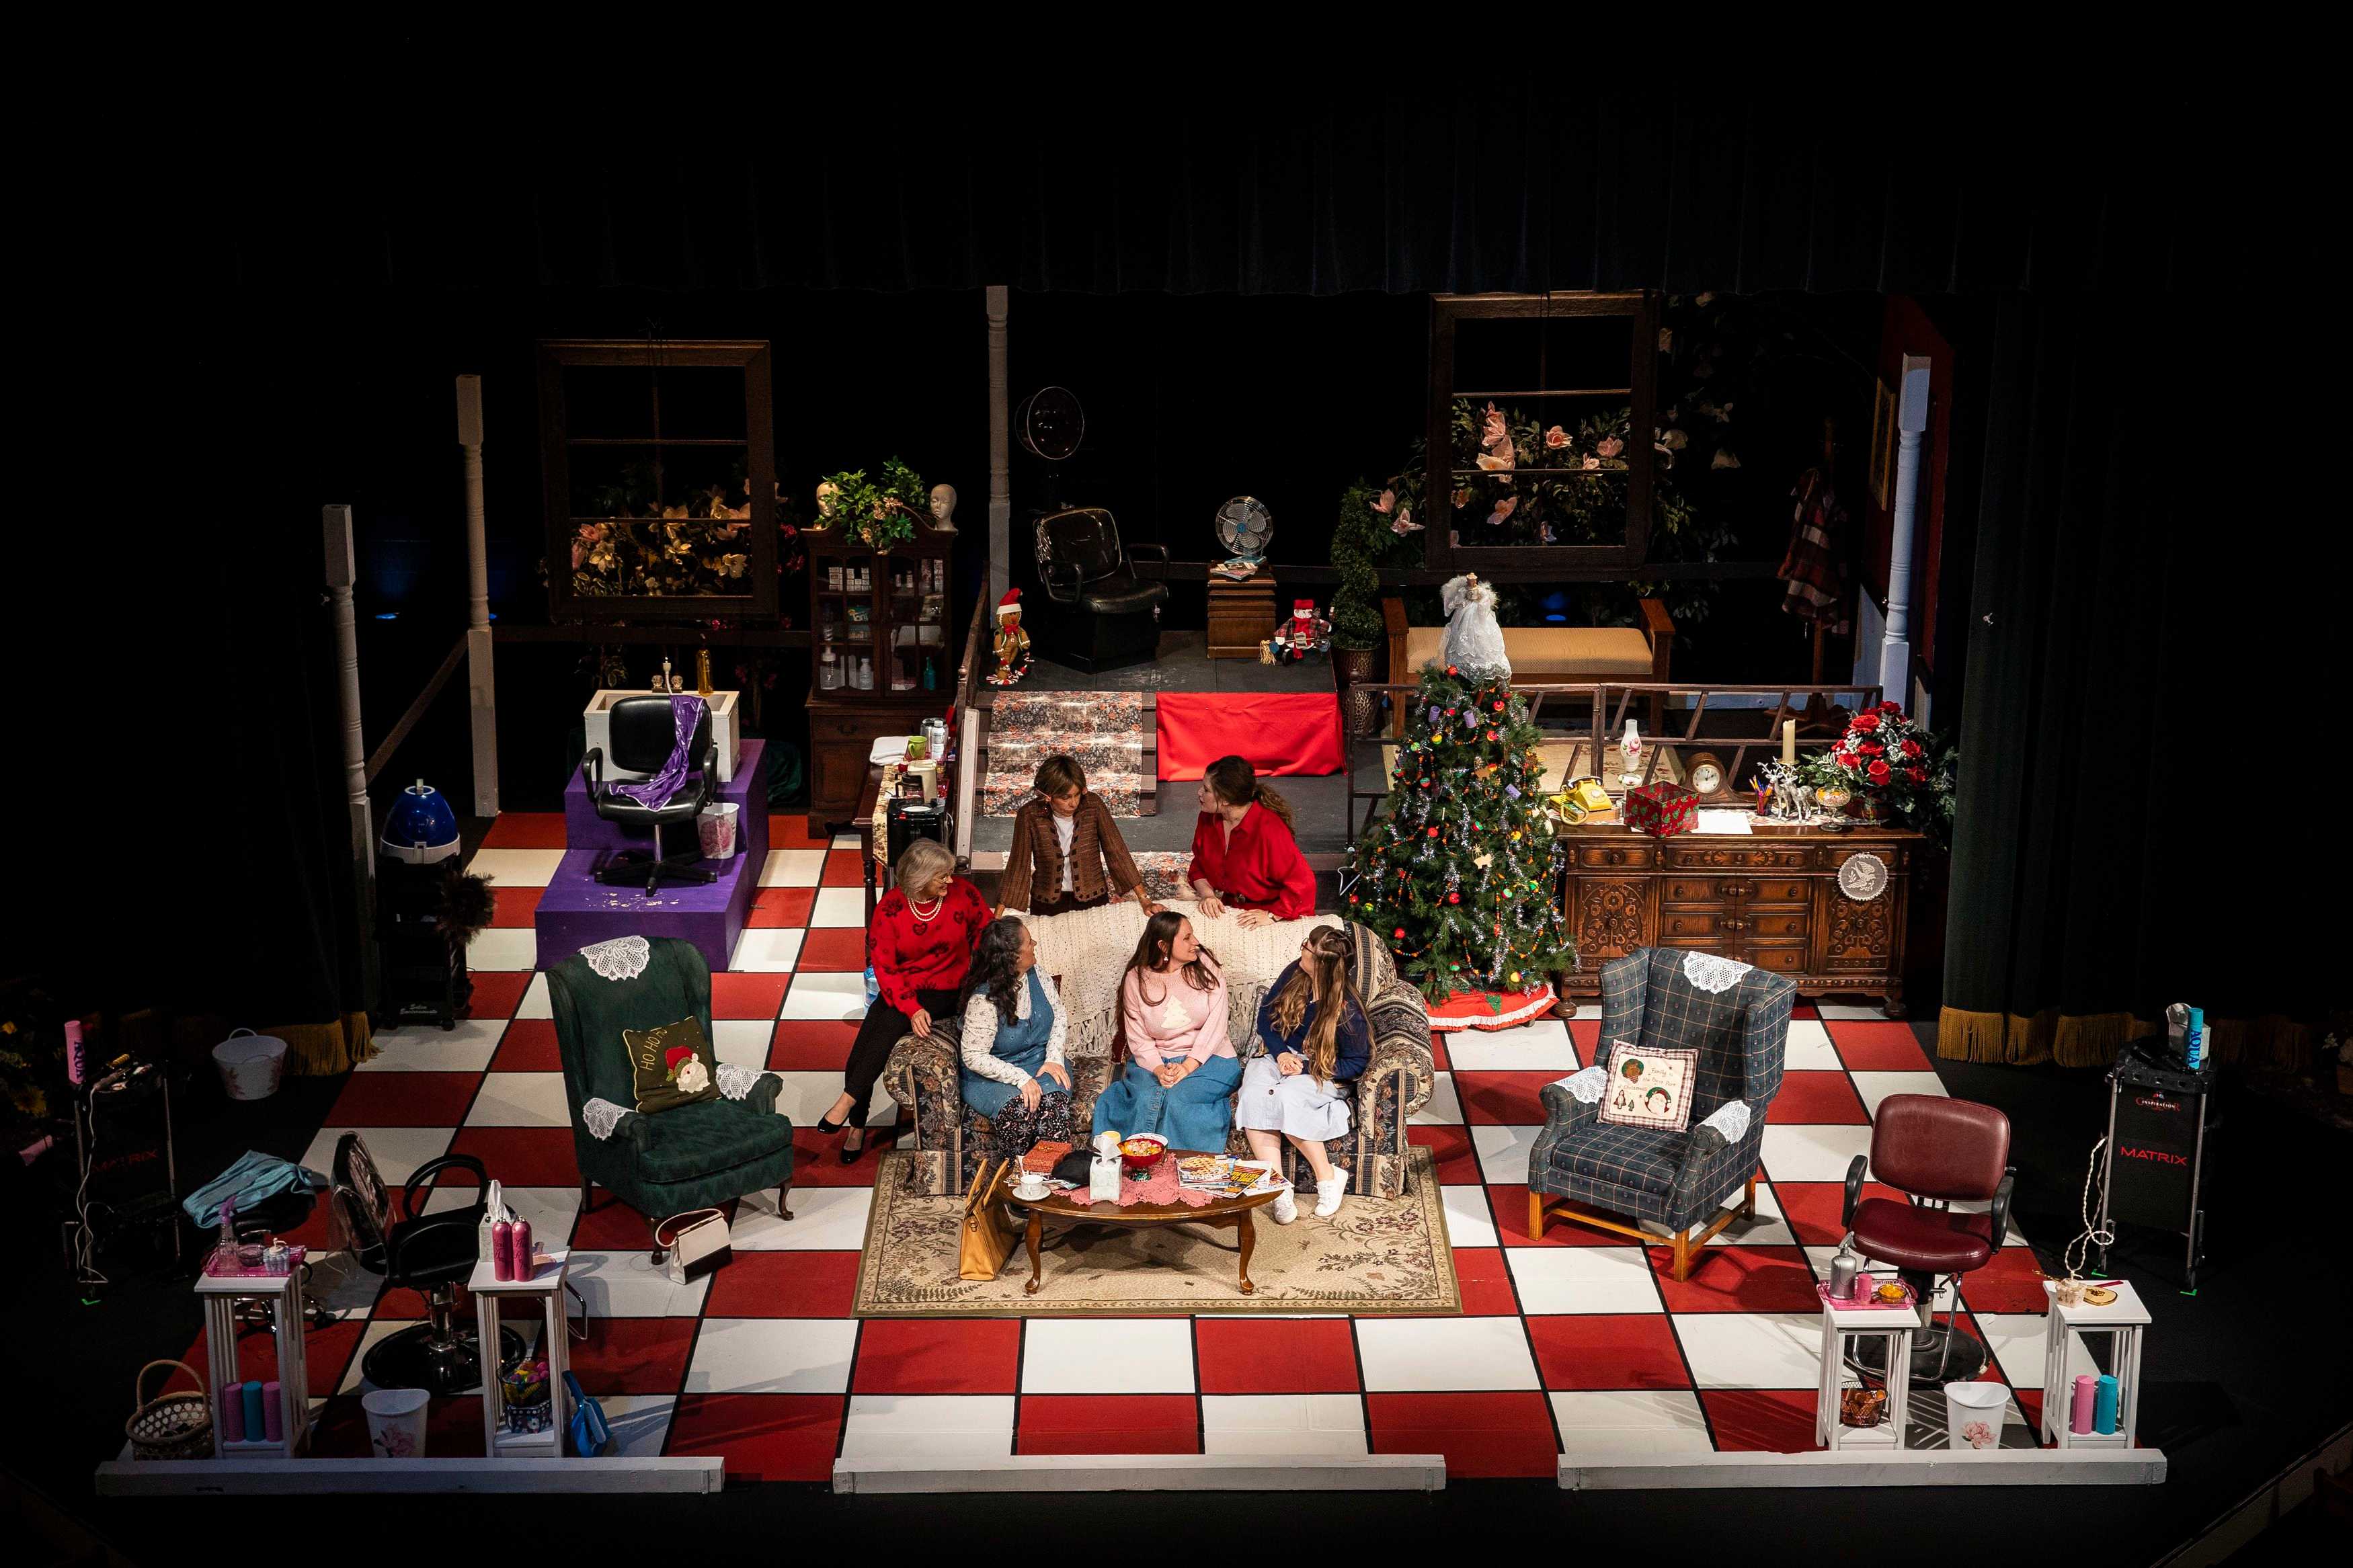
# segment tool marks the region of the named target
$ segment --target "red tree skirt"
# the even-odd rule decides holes
[[[1517,1026],[1546,1015],[1557,1001],[1554,989],[1547,984],[1534,989],[1504,993],[1454,992],[1446,1001],[1430,1007],[1430,1026],[1433,1032],[1449,1032],[1465,1029],[1497,1030]]]

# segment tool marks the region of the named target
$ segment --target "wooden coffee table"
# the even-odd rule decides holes
[[[1029,1209],[1025,1239],[1032,1271],[1024,1293],[1035,1294],[1039,1288],[1042,1268],[1040,1247],[1045,1222],[1144,1226],[1195,1223],[1238,1231],[1240,1292],[1248,1296],[1255,1290],[1247,1270],[1255,1247],[1252,1211],[1271,1202],[1285,1187],[1268,1186],[1231,1197],[1215,1195],[1203,1206],[1142,1204],[1125,1206],[1111,1203],[1090,1204],[1082,1192],[1058,1193],[1039,1200],[1008,1199]],[[1171,1151],[1178,1158],[1198,1151]]]

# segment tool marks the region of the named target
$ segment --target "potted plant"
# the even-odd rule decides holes
[[[815,493],[819,520],[816,529],[842,528],[848,535],[881,552],[913,538],[918,525],[932,526],[928,495],[920,476],[895,457],[885,462],[880,480],[869,480],[862,469],[839,472],[820,479]]]
[[[1344,696],[1346,726],[1351,735],[1371,735],[1378,728],[1383,705],[1380,692],[1358,689],[1380,679],[1383,626],[1379,605],[1379,581],[1372,559],[1386,529],[1376,510],[1376,495],[1369,486],[1359,480],[1344,494],[1333,540],[1333,558],[1340,578],[1331,607],[1333,661],[1336,679]]]
[[[1832,749],[1807,764],[1808,781],[1817,789],[1844,785],[1865,820],[1892,821],[1921,832],[1940,846],[1949,841],[1954,806],[1953,754],[1905,715],[1900,704],[1887,701],[1857,713]]]

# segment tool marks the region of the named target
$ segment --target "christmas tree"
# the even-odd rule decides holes
[[[1575,943],[1557,896],[1563,852],[1540,796],[1539,733],[1504,675],[1471,680],[1451,667],[1425,668],[1410,709],[1387,810],[1354,846],[1344,877],[1349,916],[1388,938],[1399,965],[1434,1003],[1459,990],[1531,990],[1575,964]]]

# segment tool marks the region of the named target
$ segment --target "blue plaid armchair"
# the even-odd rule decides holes
[[[1651,1049],[1697,1049],[1695,1090],[1687,1131],[1671,1131],[1601,1121],[1599,1078],[1583,1079],[1594,1098],[1581,1099],[1569,1079],[1542,1089],[1547,1122],[1531,1152],[1529,1235],[1537,1237],[1549,1215],[1649,1240],[1646,1220],[1671,1232],[1676,1280],[1687,1279],[1694,1251],[1736,1217],[1753,1217],[1766,1110],[1780,1086],[1796,985],[1784,976],[1704,953],[1650,947],[1609,963],[1601,971],[1603,1017],[1596,1062],[1586,1073],[1605,1071],[1613,1043],[1624,1039]],[[1746,1126],[1727,1138],[1724,1123],[1705,1124],[1721,1108],[1736,1100],[1747,1108]],[[1738,1209],[1722,1207],[1746,1184],[1746,1195]]]

